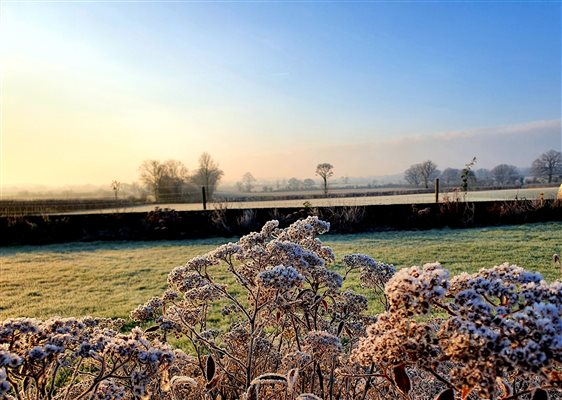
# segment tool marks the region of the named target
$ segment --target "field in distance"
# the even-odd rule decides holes
[[[431,203],[435,202],[435,193],[411,193],[391,195],[361,196],[345,197],[345,190],[337,193],[340,197],[316,198],[305,198],[286,200],[270,199],[268,195],[255,194],[261,200],[243,201],[220,201],[208,204],[207,209],[221,208],[238,209],[269,208],[302,208],[305,201],[311,207],[357,206],[391,204],[410,204]],[[461,201],[501,201],[519,199],[525,199],[530,200],[542,198],[547,199],[556,199],[558,187],[548,187],[546,188],[534,188],[491,190],[468,192],[465,198],[460,196]],[[174,203],[170,204],[157,204],[161,208],[169,208],[179,211],[187,211],[202,210],[202,203]],[[148,204],[135,206],[118,208],[118,212],[148,212],[154,210],[155,204]],[[439,194],[439,201],[452,200],[459,198],[457,194],[449,192]],[[88,213],[115,213],[115,208],[89,210]],[[287,192],[286,195],[295,194],[303,195],[303,192]],[[77,211],[66,214],[78,214],[83,212]],[[283,195],[283,193],[276,193],[276,195]]]
[[[35,246],[17,246],[0,248],[0,290],[2,294],[0,304],[0,319],[23,316],[43,318],[54,316],[80,316],[89,315],[127,318],[130,311],[153,296],[160,295],[166,287],[166,276],[171,269],[232,239],[155,242],[74,243],[59,245]],[[337,261],[334,269],[340,269],[343,255],[354,253],[367,254],[379,261],[393,264],[398,268],[438,261],[455,275],[463,271],[471,272],[508,262],[542,273],[545,278],[550,281],[561,278],[560,268],[552,264],[552,254],[562,252],[562,222],[484,228],[376,233],[348,235],[325,235],[320,238],[335,250]],[[358,288],[358,276],[351,276],[345,286]],[[233,277],[223,270],[222,281],[234,285]],[[371,311],[379,311],[376,301],[371,301]],[[374,300],[370,293],[358,290]],[[215,321],[220,323],[218,316]]]

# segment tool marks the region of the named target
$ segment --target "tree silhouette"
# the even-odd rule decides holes
[[[121,188],[121,182],[117,181],[118,180],[113,180],[111,184],[111,189],[113,190],[115,199],[116,201],[118,198],[118,193]]]
[[[562,174],[562,153],[554,150],[549,150],[543,154],[533,162],[531,169],[534,176],[538,178],[547,178],[548,183],[551,183],[554,176]]]
[[[428,160],[421,163],[415,164],[409,167],[405,172],[405,178],[407,182],[413,185],[418,186],[423,182],[425,188],[429,188],[429,182],[435,178],[439,175],[439,170],[437,169],[437,165],[430,160]]]
[[[188,171],[184,164],[176,160],[168,160],[164,163],[157,160],[145,160],[139,168],[141,176],[141,180],[154,195],[154,200],[158,202],[167,201],[182,201],[189,197],[189,192],[194,190],[189,185]]]
[[[514,184],[519,180],[521,176],[518,171],[517,167],[512,165],[504,164],[499,164],[492,169],[491,172],[492,175],[496,184],[501,185]]]
[[[246,172],[243,176],[242,178],[241,185],[241,189],[245,192],[252,192],[253,189],[256,181],[256,179],[250,172]]]
[[[199,157],[199,166],[192,178],[192,182],[197,185],[205,187],[209,199],[211,199],[218,183],[224,174],[224,173],[219,167],[218,163],[213,160],[209,153],[205,152]]]
[[[327,195],[328,191],[328,178],[330,178],[334,174],[333,170],[334,166],[328,163],[320,163],[319,165],[318,163],[316,170],[316,174],[320,176],[323,180],[323,184],[324,194]]]

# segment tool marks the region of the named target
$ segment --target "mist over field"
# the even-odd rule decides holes
[[[350,183],[363,184],[374,182],[381,184],[405,184],[404,171],[410,165],[420,161],[421,154],[435,162],[441,171],[446,168],[461,168],[475,156],[477,156],[477,167],[490,169],[499,164],[512,164],[524,172],[528,172],[532,162],[547,149],[562,149],[561,120],[548,120],[524,124],[454,132],[419,135],[393,139],[369,141],[361,144],[319,145],[315,147],[305,148],[296,147],[286,152],[271,150],[258,153],[245,154],[243,149],[233,152],[220,161],[225,173],[222,183],[223,190],[236,191],[235,184],[244,173],[235,171],[254,171],[260,181],[271,184],[294,177],[302,179],[311,177],[318,180],[314,173],[316,165],[315,160],[330,160],[334,166],[336,179],[344,176]],[[35,197],[40,196],[97,196],[102,195],[111,196],[111,191],[107,182],[93,183],[97,180],[92,178],[93,182],[84,182],[72,185],[3,185],[3,194],[7,196],[31,194]],[[263,164],[276,165],[275,172],[263,172]],[[139,175],[133,174],[130,182],[136,181]],[[240,158],[244,159],[244,164],[236,163]],[[248,169],[241,170],[241,166]]]
[[[259,170],[261,164],[269,162],[277,165],[275,178],[295,176],[300,177],[311,176],[315,166],[314,160],[330,160],[337,170],[337,175],[355,177],[393,175],[395,183],[401,179],[396,177],[401,174],[412,164],[429,159],[434,161],[442,171],[446,167],[461,168],[475,156],[478,158],[477,168],[491,168],[500,163],[512,164],[520,168],[528,168],[534,159],[547,149],[562,150],[561,119],[505,126],[462,131],[414,135],[388,139],[377,139],[357,144],[342,143],[337,145],[319,145],[314,147],[296,148],[287,153],[274,152],[244,157],[250,170]]]

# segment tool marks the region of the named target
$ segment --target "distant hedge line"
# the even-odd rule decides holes
[[[409,205],[404,204],[359,206],[343,206],[314,208],[310,207],[300,208],[220,209],[204,211],[177,211],[157,208],[151,212],[132,213],[26,216],[0,217],[0,246],[23,244],[43,244],[76,241],[148,240],[204,238],[222,236],[239,236],[257,229],[270,219],[278,219],[282,227],[308,215],[315,215],[331,223],[331,233],[346,233],[391,230],[420,230],[447,227],[453,228],[551,221],[562,221],[562,200],[513,200],[469,203],[461,202],[450,202]]]
[[[127,199],[96,199],[87,198],[83,199],[52,199],[30,200],[0,200],[0,216],[40,215],[45,214],[71,212],[78,212],[90,210],[94,210],[129,207],[144,203],[139,201]]]

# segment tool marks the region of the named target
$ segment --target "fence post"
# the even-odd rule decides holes
[[[203,210],[206,210],[206,187],[204,186],[201,187],[202,191],[202,196],[203,206]]]
[[[439,203],[439,178],[436,178],[435,181],[435,202],[438,203]]]

